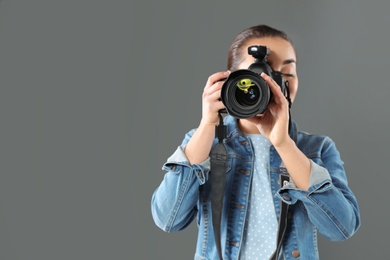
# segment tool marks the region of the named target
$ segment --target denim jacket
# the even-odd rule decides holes
[[[345,240],[353,235],[360,226],[360,216],[357,200],[348,185],[342,161],[333,141],[326,136],[314,135],[298,131],[294,122],[289,134],[303,153],[310,159],[311,165],[310,185],[308,191],[298,189],[292,181],[281,186],[278,182],[280,174],[288,174],[276,150],[271,146],[270,154],[269,171],[276,215],[279,216],[281,200],[289,204],[288,224],[283,243],[283,249],[279,259],[319,259],[317,243],[317,231],[327,238],[333,241]],[[187,227],[197,217],[198,235],[195,257],[198,260],[211,260],[218,259],[211,218],[210,185],[209,179],[210,169],[210,159],[205,160],[202,164],[190,164],[184,153],[184,149],[195,130],[188,132],[182,143],[164,165],[163,169],[167,171],[161,184],[155,191],[152,197],[151,209],[153,218],[157,226],[167,232],[179,231]],[[242,240],[248,206],[248,201],[254,167],[254,153],[251,141],[240,132],[236,119],[228,115],[225,120],[228,130],[228,134],[224,141],[228,152],[227,171],[223,210],[221,225],[221,239],[223,256],[224,260],[239,259]]]

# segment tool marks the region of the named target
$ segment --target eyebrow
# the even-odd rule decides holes
[[[288,60],[284,60],[282,64],[284,65],[292,63],[296,63],[297,62],[293,59],[286,59]]]
[[[296,63],[296,60],[292,59],[287,59],[283,61],[282,64],[283,65],[291,64],[292,63]],[[272,62],[268,61],[267,60],[268,65],[272,66]]]

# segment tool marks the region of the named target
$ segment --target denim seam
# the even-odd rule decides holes
[[[206,256],[207,248],[208,235],[209,217],[209,213],[207,209],[207,198],[206,198],[204,193],[202,193],[202,197],[201,198],[203,211],[204,217],[204,226],[205,224],[204,231],[204,237],[202,247],[202,256],[204,257]]]
[[[315,253],[318,260],[319,258],[318,243],[318,233],[316,228],[313,228],[313,243],[315,251]]]

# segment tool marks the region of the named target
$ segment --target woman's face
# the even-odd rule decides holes
[[[288,81],[289,85],[290,95],[292,101],[294,101],[298,88],[298,80],[296,68],[296,55],[294,50],[291,44],[287,41],[279,37],[265,37],[263,38],[257,38],[249,39],[243,46],[244,51],[245,55],[243,62],[239,65],[238,69],[246,69],[254,62],[254,58],[250,55],[247,52],[248,47],[254,45],[259,45],[268,46],[269,50],[269,54],[267,57],[267,62],[274,71],[280,71],[283,75],[284,79]]]

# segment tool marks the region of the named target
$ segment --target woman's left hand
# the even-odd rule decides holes
[[[261,76],[268,84],[273,95],[273,97],[268,106],[267,110],[263,114],[247,119],[250,122],[256,125],[261,134],[267,138],[275,147],[282,146],[291,139],[288,134],[289,114],[289,106],[288,101],[282,92],[280,87],[271,77],[264,73],[262,73]]]

